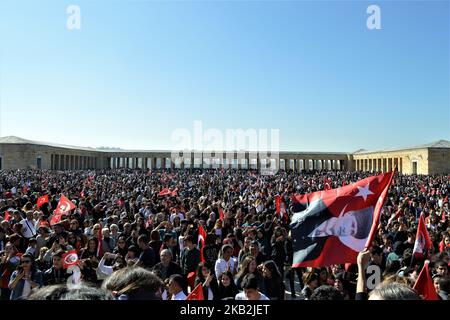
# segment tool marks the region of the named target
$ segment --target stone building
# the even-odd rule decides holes
[[[370,171],[380,171],[384,172],[389,171],[396,165],[399,172],[407,174],[425,174],[450,173],[450,141],[444,140],[440,140],[435,142],[424,145],[403,148],[378,150],[374,151],[359,150],[353,154],[354,166],[355,170]]]
[[[101,150],[93,148],[79,147],[34,141],[11,136],[0,138],[0,170],[14,170],[31,168],[49,170],[77,170],[84,169],[129,168],[210,168],[263,169],[269,167],[289,170],[307,170],[322,169],[380,171],[385,172],[390,170],[396,165],[400,172],[408,174],[416,173],[421,174],[450,173],[450,141],[442,140],[427,145],[391,150],[366,151],[362,150],[353,153],[341,152],[281,152],[276,153],[264,152],[232,152],[228,151],[212,152],[185,151],[178,153],[174,156],[170,151],[144,150]]]

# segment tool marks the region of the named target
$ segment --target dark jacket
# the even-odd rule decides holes
[[[176,263],[172,261],[171,260],[164,276],[163,271],[164,266],[162,262],[157,263],[153,268],[153,272],[159,277],[163,280],[164,280],[170,277],[171,275],[176,274],[182,274],[182,271],[180,266]]]
[[[189,250],[188,248],[184,248],[181,254],[181,265],[182,271],[184,275],[187,275],[191,272],[195,272],[198,266],[198,265],[201,261],[200,251],[195,246],[193,249]]]
[[[43,275],[43,279],[44,285],[63,284],[65,284],[67,280],[70,275],[68,274],[67,273],[65,269],[61,269],[57,270],[52,266],[52,267],[45,271]]]
[[[209,290],[207,289],[211,289],[213,296],[213,300],[219,300],[220,298],[218,281],[217,281],[216,277],[212,277],[214,278],[210,281],[209,287],[204,286],[205,279],[200,279],[198,276],[195,281],[195,286],[196,286],[200,283],[202,283],[203,287],[203,291],[204,299],[207,300],[208,300],[208,296]]]
[[[284,300],[285,290],[285,286],[282,278],[280,277],[275,277],[277,278],[264,279],[264,290],[261,291],[271,300]]]

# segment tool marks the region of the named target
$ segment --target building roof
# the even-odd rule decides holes
[[[404,147],[398,148],[390,148],[378,150],[370,150],[360,149],[354,152],[353,154],[364,154],[373,153],[388,152],[406,150],[419,149],[438,148],[442,148],[449,149],[450,147],[450,141],[448,140],[437,140],[439,141],[432,142],[427,144],[411,146]]]
[[[39,141],[29,140],[15,136],[8,136],[4,137],[0,137],[0,144],[26,144],[41,145],[60,148],[72,149],[88,151],[99,151],[98,149],[89,147],[83,147],[67,145],[53,143],[43,142]]]
[[[28,144],[48,146],[53,147],[87,151],[98,152],[112,153],[141,152],[172,152],[169,150],[141,150],[109,149],[105,150],[100,148],[84,147],[68,145],[53,143],[30,140],[22,138],[15,136],[8,136],[4,137],[0,137],[0,144]],[[403,150],[419,149],[430,148],[450,148],[450,141],[446,140],[440,140],[427,144],[407,147],[401,148],[392,148],[388,149],[378,150],[369,151],[364,149],[359,149],[352,154],[364,154],[380,152],[385,152]],[[280,152],[290,154],[299,154],[297,155],[306,154],[348,154],[345,152],[289,152],[291,151],[284,152],[280,151]],[[234,152],[232,151],[223,151],[226,152]]]

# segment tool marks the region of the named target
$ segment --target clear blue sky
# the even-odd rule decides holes
[[[448,1],[143,1],[59,0],[47,1],[0,0],[0,136],[14,135],[29,139],[85,146],[111,146],[129,149],[171,149],[171,132],[177,128],[192,129],[194,120],[202,120],[204,128],[280,129],[280,150],[353,151],[360,148],[373,149],[426,143],[440,139],[450,139],[449,26],[450,9]],[[81,30],[71,31],[66,28],[66,7],[75,3],[81,8]],[[367,30],[368,4],[378,4],[381,8],[381,30]]]

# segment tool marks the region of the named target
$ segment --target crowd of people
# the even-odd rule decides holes
[[[2,300],[33,299],[111,299],[126,300],[147,299],[184,300],[198,284],[202,284],[204,298],[210,300],[359,299],[357,282],[370,264],[381,269],[382,283],[374,289],[364,288],[371,299],[421,299],[412,288],[426,260],[414,258],[413,250],[419,217],[422,213],[433,244],[427,256],[436,291],[441,299],[447,300],[450,293],[449,263],[450,246],[449,209],[450,179],[448,175],[395,175],[382,211],[377,234],[370,249],[358,256],[358,263],[314,268],[306,267],[292,268],[293,250],[289,219],[292,214],[292,195],[314,192],[328,187],[337,188],[378,173],[333,171],[316,171],[306,172],[280,171],[274,175],[262,175],[253,170],[210,169],[200,170],[146,170],[117,169],[97,171],[56,171],[34,170],[0,171],[0,272]],[[55,223],[50,222],[62,194],[77,206]],[[277,215],[274,198],[278,195],[283,197],[287,206],[287,215]],[[68,268],[64,261],[68,252],[76,252],[79,261]],[[205,242],[199,241],[199,225],[206,231]],[[48,202],[38,206],[37,199],[48,194]]]

